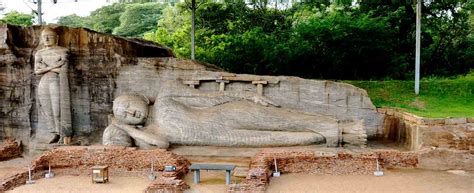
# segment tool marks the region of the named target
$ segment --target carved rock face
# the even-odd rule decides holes
[[[148,114],[148,104],[143,97],[137,96],[124,95],[115,99],[113,103],[113,109],[114,117],[119,121],[126,124],[135,125],[144,123]]]

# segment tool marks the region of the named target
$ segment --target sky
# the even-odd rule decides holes
[[[53,4],[51,0],[43,0],[43,20],[48,23],[55,23],[58,17],[72,14],[76,14],[82,16],[86,16],[90,14],[90,12],[95,10],[103,6],[110,4],[105,1],[107,0],[77,0],[77,2],[74,0],[57,0],[58,4]],[[13,10],[25,13],[31,13],[31,8],[37,9],[37,5],[31,2],[33,0],[0,0],[0,2],[3,2],[5,9],[2,13],[7,13]]]

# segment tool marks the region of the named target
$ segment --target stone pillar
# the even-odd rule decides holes
[[[268,83],[268,81],[252,81],[252,84],[256,84],[257,86],[257,94],[261,96],[263,96],[263,85],[269,84]]]
[[[219,83],[219,91],[221,92],[225,91],[225,84],[229,83],[231,81],[219,79],[215,81]]]

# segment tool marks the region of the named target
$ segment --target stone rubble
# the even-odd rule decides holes
[[[0,161],[3,161],[11,159],[18,157],[20,157],[22,153],[22,146],[20,141],[12,139],[7,139],[1,144],[0,145]]]

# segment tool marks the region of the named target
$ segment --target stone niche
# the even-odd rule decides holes
[[[276,103],[282,108],[334,117],[339,120],[356,120],[369,139],[382,135],[384,115],[379,114],[364,90],[348,84],[321,80],[309,80],[296,77],[282,76],[263,76],[228,73],[213,65],[187,60],[175,58],[170,49],[160,45],[142,40],[121,38],[84,29],[53,26],[59,37],[59,46],[70,49],[69,79],[71,99],[74,139],[82,145],[101,143],[101,137],[104,130],[109,125],[108,117],[112,112],[112,101],[118,96],[131,93],[138,93],[147,97],[153,102],[159,92],[168,92],[162,88],[166,81],[178,81],[182,84],[204,92],[234,91],[239,92],[251,92],[262,95]],[[39,78],[33,74],[34,53],[41,48],[40,40],[41,26],[25,27],[2,25],[0,29],[0,99],[2,108],[0,114],[0,140],[9,137],[19,138],[32,148],[42,148],[38,145],[32,145],[43,130],[41,124],[41,113],[38,113],[38,103],[35,96]],[[342,137],[345,134],[342,128]],[[345,135],[350,137],[351,133]]]

